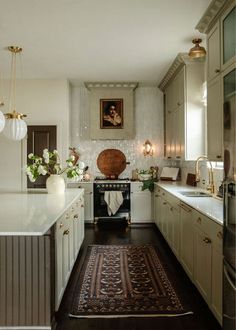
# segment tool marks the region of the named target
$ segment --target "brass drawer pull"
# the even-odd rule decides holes
[[[221,155],[217,155],[216,157],[217,159],[221,159],[223,157]]]
[[[206,236],[203,240],[204,242],[208,244],[211,243],[211,239],[207,237]]]
[[[83,208],[84,206],[82,203],[81,207]]]
[[[166,205],[167,203],[168,202],[163,202],[163,205]]]
[[[189,213],[193,210],[192,209],[187,207],[188,206],[183,205],[185,204],[180,203],[179,206],[185,211]]]
[[[90,193],[91,194],[93,194],[92,190]]]
[[[217,234],[217,236],[219,239],[223,239],[223,235],[221,231],[220,230]]]
[[[219,73],[220,71],[220,69],[215,69],[215,73]]]
[[[165,193],[163,191],[162,195],[165,196]]]
[[[70,229],[68,229],[64,231],[63,234],[64,235],[68,235],[70,231],[68,230]]]
[[[199,216],[198,218],[197,221],[200,225],[202,221],[202,220]]]
[[[79,217],[78,213],[77,215],[76,213],[74,216],[74,219],[78,219]]]

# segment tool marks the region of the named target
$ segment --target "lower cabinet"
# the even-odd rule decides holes
[[[55,273],[56,277],[55,282],[55,309],[58,310],[62,297],[75,261],[84,238],[84,198],[80,197],[57,221],[55,225],[55,261],[56,269]]]
[[[93,189],[93,183],[91,182],[80,182],[78,188],[83,188],[84,190],[84,218],[85,222],[93,222],[94,220],[94,205],[93,198],[94,200]]]
[[[168,243],[170,247],[182,265],[189,277],[196,286],[219,322],[222,323],[222,279],[223,251],[222,253],[223,230],[222,226],[189,206],[161,188],[156,185],[154,192],[154,221]]]
[[[192,214],[192,209],[184,203],[180,202],[180,227],[181,225],[180,234],[180,260],[185,270],[191,279],[193,278],[193,260],[194,238]]]
[[[152,193],[148,190],[141,191],[143,186],[142,182],[132,182],[131,185],[131,222],[152,222]]]

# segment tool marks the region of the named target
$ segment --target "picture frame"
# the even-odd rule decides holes
[[[110,98],[108,99],[100,99],[100,128],[103,129],[122,129],[124,124],[123,121],[124,121],[123,116],[123,99],[121,98]]]

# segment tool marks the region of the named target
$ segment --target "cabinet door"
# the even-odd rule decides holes
[[[210,302],[211,292],[211,264],[212,248],[211,239],[204,232],[197,228],[195,228],[194,231],[194,280],[197,286],[204,298],[208,303]]]
[[[173,112],[168,111],[167,113],[166,111],[165,122],[165,155],[167,158],[171,158],[172,156],[172,139],[173,131],[172,127],[173,117]]]
[[[215,244],[214,246],[213,244],[212,259],[212,300],[211,302],[213,310],[217,318],[221,323],[222,319],[222,279],[223,263],[222,246]]]
[[[172,249],[174,253],[177,257],[179,256],[180,242],[180,214],[179,209],[175,209],[177,208],[171,206],[170,210],[171,212],[171,220],[172,238]]]
[[[230,8],[224,14],[221,19],[221,34],[222,46],[221,48],[222,52],[221,56],[222,64],[221,62],[222,67],[222,71],[223,70],[234,62],[236,61],[236,45],[235,41],[236,21],[236,10],[235,1]]]
[[[216,77],[220,72],[220,28],[219,23],[217,23],[210,32],[207,37],[207,79],[208,81]]]
[[[185,67],[183,67],[178,74],[176,78],[176,82],[177,98],[176,102],[178,107],[183,105],[185,100]]]
[[[192,209],[187,206],[186,205],[181,203],[180,211],[181,225],[181,238],[180,255],[180,259],[183,266],[188,274],[190,278],[193,278],[193,251],[194,243],[193,245],[194,238],[193,231],[192,210]]]
[[[208,157],[210,160],[221,161],[223,160],[222,152],[223,146],[223,106],[221,88],[221,77],[219,76],[208,84],[207,107],[207,125],[208,147]]]
[[[152,210],[151,193],[150,191],[134,192],[134,190],[131,194],[131,221],[134,222],[151,222],[152,220]]]

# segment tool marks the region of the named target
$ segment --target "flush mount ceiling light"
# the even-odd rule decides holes
[[[143,152],[144,156],[152,156],[153,154],[153,148],[151,142],[148,140],[146,140],[143,146]]]
[[[192,48],[190,50],[188,55],[192,58],[197,58],[204,57],[206,56],[206,52],[205,48],[199,45],[202,41],[202,39],[198,38],[196,38],[192,40],[192,42],[195,46]]]
[[[22,118],[27,116],[23,114],[16,111],[15,100],[16,75],[16,56],[22,52],[22,48],[17,46],[9,46],[8,49],[12,54],[11,67],[11,77],[10,90],[9,109],[9,113],[5,114],[6,119],[5,126],[3,132],[6,137],[13,140],[20,140],[24,138],[27,132],[27,126],[24,120]]]

